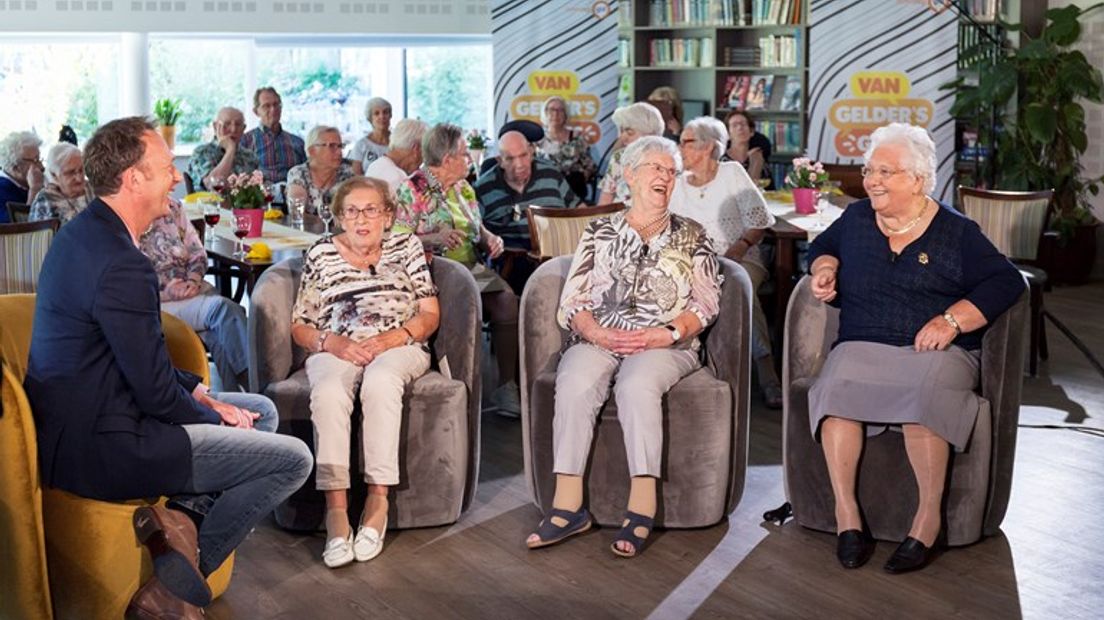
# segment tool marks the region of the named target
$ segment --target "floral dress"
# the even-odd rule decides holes
[[[170,213],[155,220],[140,238],[140,250],[149,258],[158,277],[162,302],[179,301],[169,292],[171,283],[182,281],[193,281],[203,286],[203,280],[207,270],[207,256],[202,242],[179,202],[174,199],[170,201]]]
[[[455,248],[447,249],[440,245],[426,244],[426,250],[460,262],[470,269],[478,263],[477,245],[480,239],[481,219],[476,193],[466,180],[461,180],[446,190],[427,168],[423,166],[411,174],[397,189],[397,208],[395,221],[392,230],[398,232],[411,232],[420,236],[435,234],[450,229],[460,230],[465,233],[465,241]]]
[[[84,195],[73,198],[69,198],[63,195],[59,187],[53,183],[48,183],[36,196],[30,208],[29,221],[36,221],[54,218],[59,219],[61,224],[65,224],[86,208],[94,198],[91,188],[87,186]]]
[[[566,177],[573,174],[577,174],[587,181],[593,178],[597,171],[597,166],[591,156],[589,143],[582,135],[576,132],[570,132],[567,140],[563,142],[554,140],[546,131],[544,138],[537,145],[538,153],[544,156],[557,166],[561,173]]]
[[[343,160],[339,166],[333,181],[329,186],[322,188],[315,186],[311,177],[308,162],[292,167],[289,171],[287,177],[288,187],[297,186],[304,188],[308,193],[308,199],[306,209],[308,213],[317,214],[320,208],[331,204],[335,188],[343,181],[356,176],[351,164],[348,160]]]
[[[620,202],[626,204],[630,204],[630,189],[623,175],[623,167],[621,163],[621,158],[624,152],[624,148],[613,152],[610,158],[606,173],[599,185],[599,193],[609,193],[613,195],[613,202]]]

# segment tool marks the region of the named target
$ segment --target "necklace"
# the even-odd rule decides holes
[[[710,175],[708,171],[699,174],[697,173],[691,173],[690,177],[687,181],[688,185],[696,189],[699,195],[699,200],[704,200],[705,194],[711,183],[715,180],[718,171],[715,167]],[[702,181],[700,185],[689,182],[690,180],[700,180]]]
[[[666,226],[666,222],[670,215],[668,211],[664,210],[662,214],[650,221],[640,225],[633,225],[630,221],[630,226],[637,231],[639,236],[643,239],[647,239],[651,237],[657,232]]]
[[[901,228],[897,229],[891,228],[879,214],[878,221],[889,235],[900,235],[909,231],[919,223],[927,211],[928,203],[926,198],[922,207],[917,216]]]

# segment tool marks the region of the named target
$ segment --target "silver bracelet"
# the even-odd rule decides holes
[[[317,352],[323,352],[324,344],[330,333],[325,330],[320,330],[320,331],[317,343]]]

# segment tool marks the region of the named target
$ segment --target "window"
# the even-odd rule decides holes
[[[68,124],[73,127],[81,144],[89,138],[99,124],[118,116],[119,70],[118,62],[119,46],[117,39],[106,37],[75,42],[60,43],[12,37],[0,47],[0,135],[22,130],[32,130],[44,140],[43,152],[56,141],[62,125]]]
[[[241,109],[248,123],[256,123],[251,114],[252,87],[248,69],[253,49],[252,39],[151,38],[149,47],[150,109],[155,101],[162,98],[181,99],[185,110],[178,122],[176,140],[182,144],[194,144],[209,141],[213,136],[212,123],[220,107],[231,106]]]
[[[442,47],[412,47],[407,49],[406,64],[408,87],[408,116],[420,118],[431,124],[445,122],[456,124],[466,130],[477,129],[491,133],[493,113],[492,96],[492,59],[490,44]]]

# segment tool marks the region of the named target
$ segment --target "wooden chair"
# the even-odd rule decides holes
[[[1104,368],[1089,349],[1060,321],[1044,308],[1043,293],[1048,288],[1048,277],[1045,271],[1031,264],[1037,257],[1039,244],[1044,232],[1053,194],[1052,190],[1026,192],[987,190],[960,186],[958,190],[959,202],[966,216],[978,223],[982,231],[998,249],[1012,260],[1028,281],[1030,289],[1029,373],[1036,376],[1038,359],[1047,359],[1048,355],[1044,318],[1049,320],[1078,347],[1100,373],[1104,376]]]
[[[6,205],[9,214],[8,221],[12,223],[25,223],[30,221],[30,204],[13,201],[8,201]]]
[[[823,164],[824,169],[829,175],[830,180],[840,182],[840,188],[845,195],[853,197],[857,200],[868,197],[863,183],[862,170],[862,165],[827,164]]]
[[[35,222],[0,224],[0,294],[17,293],[35,293],[39,271],[49,247],[60,225],[60,220],[52,218]]]
[[[529,257],[542,262],[557,256],[573,254],[586,227],[591,220],[622,211],[626,206],[622,203],[610,203],[610,204],[568,209],[549,207],[529,206],[527,210],[531,247]]]

